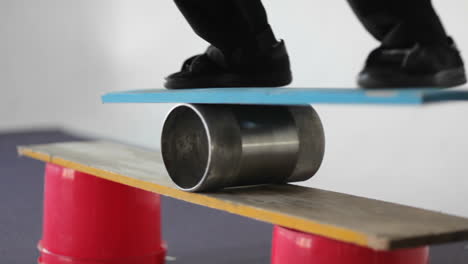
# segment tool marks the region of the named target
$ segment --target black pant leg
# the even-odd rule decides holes
[[[397,28],[400,32],[400,38],[406,38],[411,41],[416,42],[430,43],[446,41],[446,32],[438,16],[433,7],[431,0],[347,0],[359,19],[367,30],[377,39],[381,41],[391,32]]]
[[[246,36],[249,31],[249,25],[243,18],[242,14],[232,0],[174,0],[177,6],[184,16],[196,34],[211,44],[222,50],[231,50],[238,47],[241,41],[245,40]]]
[[[259,34],[265,30],[269,27],[268,23],[267,14],[263,5],[260,0],[233,0],[233,1],[239,9],[243,16],[246,22],[248,23],[250,31],[254,34]]]
[[[261,0],[233,0],[236,5],[239,9],[248,25],[254,42],[256,42],[249,48],[256,52],[259,50],[270,49],[277,41],[271,28],[268,22],[267,14]]]
[[[434,8],[431,0],[417,0],[411,7],[406,10],[405,15],[411,28],[411,32],[414,33],[418,41],[422,43],[429,43],[427,44],[436,43],[447,43],[447,34],[442,22],[440,18]]]
[[[272,46],[276,41],[268,23],[266,12],[260,0],[174,0],[180,10],[197,35],[204,39],[213,45],[227,53],[238,48],[254,51],[260,46]]]
[[[392,10],[392,4],[385,0],[348,0],[348,2],[358,18],[366,29],[368,30],[370,34],[378,40],[382,40],[397,24],[401,22],[402,17],[398,17],[398,13],[396,10]]]

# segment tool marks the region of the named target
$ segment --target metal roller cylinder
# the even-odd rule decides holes
[[[323,159],[325,146],[324,131],[319,117],[313,108],[309,106],[265,106],[180,104],[171,110],[166,119],[163,128],[161,142],[161,148],[164,162],[169,175],[173,181],[180,189],[193,192],[218,190],[223,188],[248,185],[275,184],[308,180],[318,171]]]

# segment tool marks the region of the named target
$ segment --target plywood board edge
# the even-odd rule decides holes
[[[35,151],[34,151],[26,146],[19,146],[18,145],[17,150],[18,155],[22,156],[26,156],[31,158],[45,162],[50,162],[51,160],[51,156],[48,154],[43,153]]]
[[[293,229],[324,236],[329,238],[362,246],[378,250],[386,250],[395,249],[390,247],[389,241],[375,237],[371,235],[356,231],[313,221],[258,208],[227,202],[202,194],[185,192],[180,190],[165,186],[132,178],[109,171],[102,170],[57,157],[35,151],[26,146],[17,148],[20,155],[43,161],[49,163],[72,169],[99,177],[105,179],[159,194],[192,203],[229,212],[234,214],[243,216]]]

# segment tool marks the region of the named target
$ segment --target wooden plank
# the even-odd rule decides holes
[[[196,89],[174,90],[159,89],[116,92],[109,93],[102,96],[103,103],[195,103],[204,104],[204,103],[227,104],[283,105],[328,104],[362,104],[395,105],[420,105],[429,103],[449,101],[468,101],[468,90],[459,88],[455,89],[437,89],[433,88],[405,89],[392,89],[368,90],[353,88],[212,88],[208,89]]]
[[[159,153],[115,143],[99,141],[95,142],[75,142],[18,147],[19,154],[87,173],[106,179],[193,203],[283,226],[379,250],[388,250],[464,240],[468,240],[468,219],[381,201],[333,192],[290,185],[277,185],[227,189],[221,192],[200,194],[183,192],[177,189],[167,175]]]

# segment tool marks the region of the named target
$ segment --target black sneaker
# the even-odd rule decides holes
[[[426,45],[414,44],[411,48],[391,47],[383,45],[372,52],[367,59],[365,67],[358,77],[358,84],[364,88],[401,88],[424,87],[451,87],[461,85],[466,83],[466,76],[463,61],[457,48],[451,38],[448,39],[446,44]]]
[[[185,61],[180,72],[178,72],[166,77],[165,87],[169,89],[229,87],[275,87],[284,86],[290,84],[292,80],[289,58],[284,42],[281,41],[266,51],[247,54],[241,50],[227,56],[214,46],[210,46],[204,54],[194,56]]]

